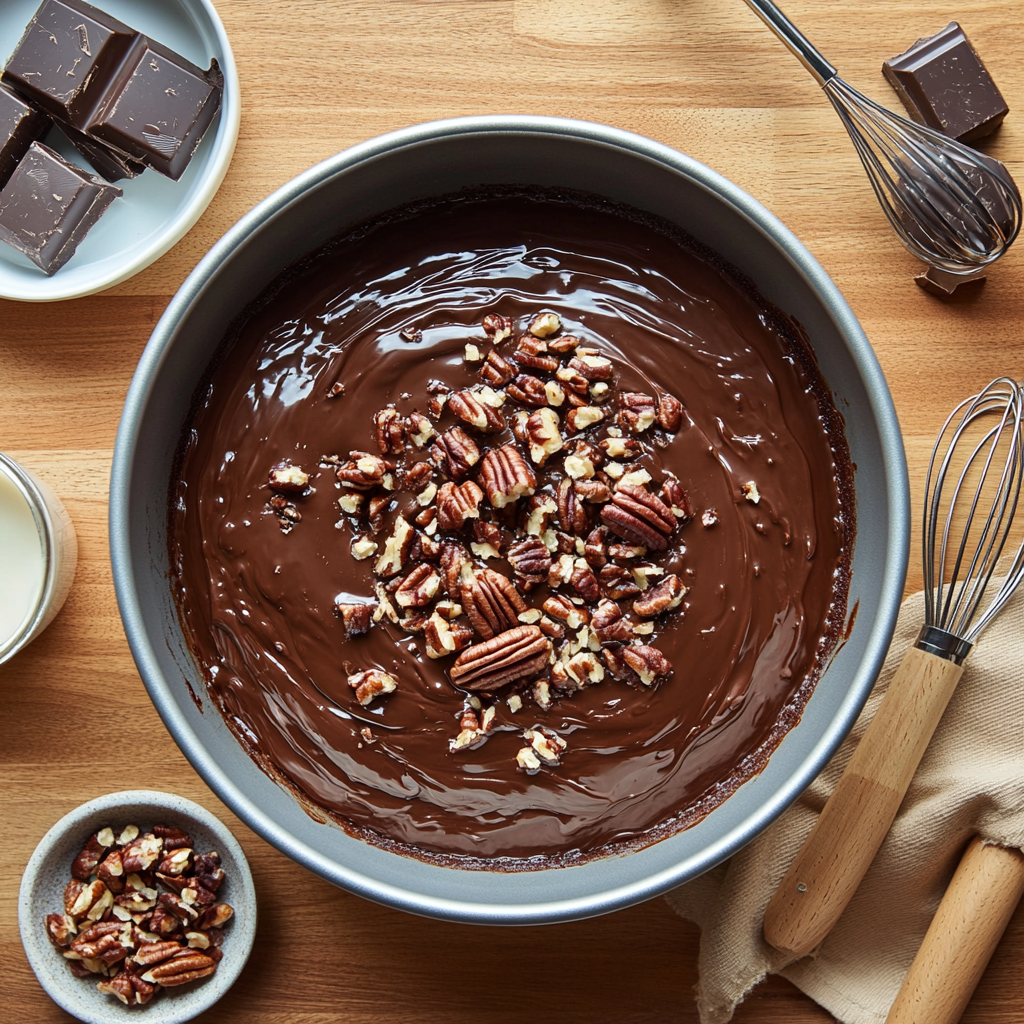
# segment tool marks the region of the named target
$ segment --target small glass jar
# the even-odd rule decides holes
[[[42,632],[62,607],[70,589],[77,562],[77,540],[72,523],[62,503],[50,487],[12,459],[0,452],[0,664],[6,662]]]

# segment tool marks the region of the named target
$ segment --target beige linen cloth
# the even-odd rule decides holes
[[[924,620],[923,594],[914,594],[903,603],[891,648],[878,682],[851,735],[804,795],[759,837],[724,864],[665,896],[671,907],[701,927],[697,1004],[702,1024],[725,1024],[748,992],[770,972],[784,976],[845,1024],[882,1024],[968,841],[976,834],[997,845],[1024,848],[1024,591],[1022,587],[983,633],[965,663],[965,671],[878,856],[837,925],[815,953],[796,961],[766,945],[761,932],[765,908],[833,789],[881,699],[905,651],[912,645]]]

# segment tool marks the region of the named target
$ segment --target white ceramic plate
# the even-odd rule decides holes
[[[114,1024],[143,1021],[147,1024],[182,1024],[212,1006],[236,981],[250,955],[256,931],[256,897],[252,877],[242,849],[226,826],[204,808],[182,797],[157,791],[135,790],[111,794],[89,801],[62,817],[42,839],[29,861],[22,879],[19,898],[19,923],[23,945],[31,966],[44,989],[65,1010],[87,1024]],[[146,1007],[127,1007],[115,997],[98,992],[95,979],[74,977],[60,953],[50,942],[43,927],[46,914],[63,912],[63,891],[70,879],[71,863],[90,835],[103,827],[121,828],[133,823],[145,831],[157,823],[182,828],[192,836],[196,849],[202,853],[217,850],[226,876],[217,894],[219,902],[230,903],[235,913],[226,925],[222,959],[213,975],[193,983],[159,992]]]
[[[149,169],[135,179],[116,182],[125,194],[113,203],[79,247],[70,261],[50,278],[11,246],[0,243],[0,297],[33,301],[50,301],[87,295],[107,288],[138,273],[170,249],[195,223],[217,191],[229,165],[239,131],[240,113],[240,89],[232,51],[222,24],[210,0],[90,0],[93,4],[206,69],[216,57],[225,78],[221,108],[182,178],[177,183]],[[0,62],[8,61],[41,0],[0,0]],[[43,141],[77,165],[92,170],[55,128]]]

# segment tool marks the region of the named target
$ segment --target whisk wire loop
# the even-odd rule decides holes
[[[971,645],[1024,578],[1024,540],[1018,547],[1010,563],[1005,580],[987,608],[979,615],[985,594],[1010,538],[1024,483],[1024,388],[1011,378],[998,378],[976,395],[961,402],[945,421],[932,454],[927,472],[922,537],[925,584],[925,629],[936,628]],[[956,477],[947,501],[947,480]]]

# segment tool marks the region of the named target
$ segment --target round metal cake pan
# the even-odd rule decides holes
[[[153,332],[129,391],[118,434],[112,472],[110,530],[114,578],[125,629],[142,678],[169,731],[197,771],[243,821],[285,854],[338,886],[393,907],[442,919],[495,924],[532,924],[585,918],[646,900],[706,871],[743,846],[777,817],[812,780],[847,734],[870,691],[892,636],[905,576],[909,537],[909,493],[901,433],[884,377],[857,319],[823,269],[782,223],[740,188],[701,164],[661,144],[611,127],[563,119],[503,116],[454,119],[416,126],[373,139],[328,159],[291,181],[243,217],[213,248],[181,287]],[[169,483],[178,441],[195,391],[228,325],[282,269],[355,223],[414,199],[452,192],[466,186],[498,182],[570,187],[608,196],[672,220],[748,274],[766,296],[801,322],[844,419],[854,465],[858,530],[849,607],[856,610],[848,638],[834,657],[802,714],[762,771],[696,825],[647,848],[570,867],[506,873],[440,867],[372,846],[310,816],[290,792],[274,783],[246,754],[211,703],[180,626],[170,583],[167,536]]]

